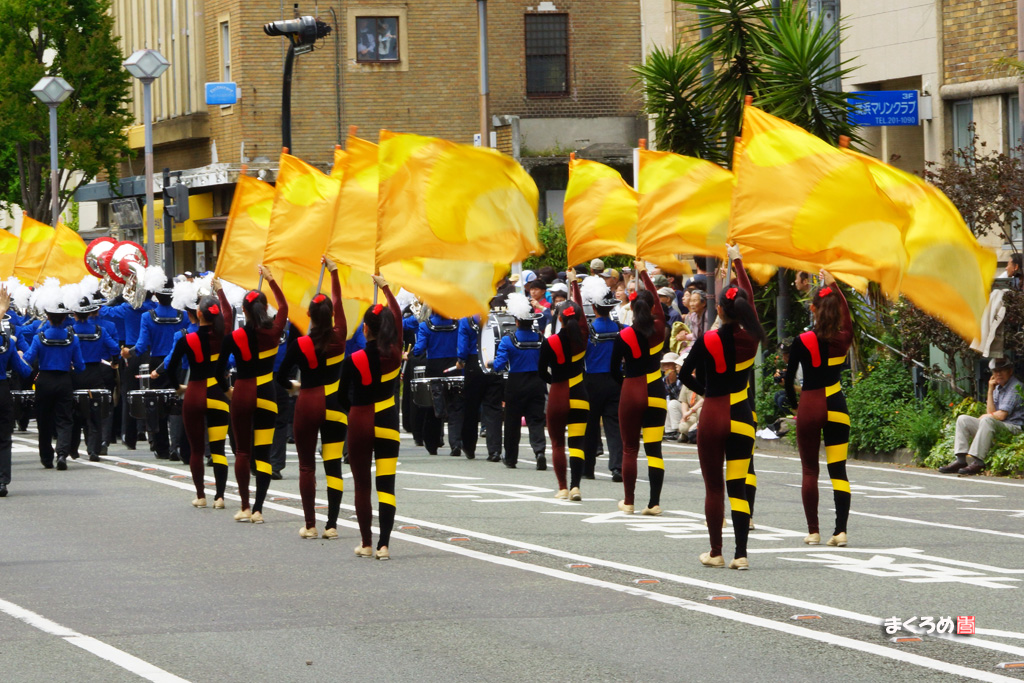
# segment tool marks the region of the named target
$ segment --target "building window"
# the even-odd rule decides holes
[[[1022,143],[1020,122],[1019,95],[1012,95],[1007,98],[1007,153],[1015,157],[1021,157],[1021,150],[1020,148]]]
[[[362,63],[399,62],[399,18],[395,16],[361,16],[356,19],[356,61]]]
[[[231,63],[230,40],[230,23],[227,21],[221,21],[219,26],[221,69],[222,82],[231,82]]]
[[[525,14],[525,42],[527,94],[540,96],[563,95],[568,94],[568,67],[569,57],[568,14],[543,13],[545,14]]]
[[[971,125],[973,122],[973,100],[955,101],[952,106],[953,120],[953,149],[958,153],[957,157],[959,163],[963,163],[963,160],[960,156],[959,151],[973,147],[973,132]]]

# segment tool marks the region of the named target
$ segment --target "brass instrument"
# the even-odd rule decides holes
[[[123,241],[118,243],[106,253],[105,262],[106,269],[112,281],[122,287],[120,292],[133,308],[140,308],[145,300],[146,292],[142,280],[145,269],[148,264],[148,257],[140,245],[130,241]]]
[[[106,255],[115,247],[117,241],[110,237],[101,237],[91,241],[86,250],[84,259],[87,270],[94,276],[100,279],[100,289],[102,296],[108,299],[115,297],[120,293],[120,288],[111,278],[105,264]]]

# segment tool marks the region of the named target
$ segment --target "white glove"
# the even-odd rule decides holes
[[[727,256],[729,261],[732,262],[741,259],[741,254],[738,246],[729,244],[731,245],[727,245]]]

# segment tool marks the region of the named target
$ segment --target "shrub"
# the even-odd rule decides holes
[[[869,373],[853,383],[846,393],[852,428],[850,446],[854,450],[888,452],[908,445],[909,424],[916,410],[911,374],[902,363],[890,356],[882,356],[874,366],[868,365]]]
[[[945,417],[941,431],[940,437],[929,451],[916,451],[915,459],[922,467],[935,468],[948,464],[954,457],[954,445],[955,425],[958,417],[965,414],[977,417],[985,412],[985,405],[966,397],[958,403],[950,402],[948,407],[953,411]]]

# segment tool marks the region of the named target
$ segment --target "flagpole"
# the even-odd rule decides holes
[[[325,263],[322,263],[317,285],[316,290],[317,294],[321,293],[320,292],[324,277],[325,272],[327,267]]]

